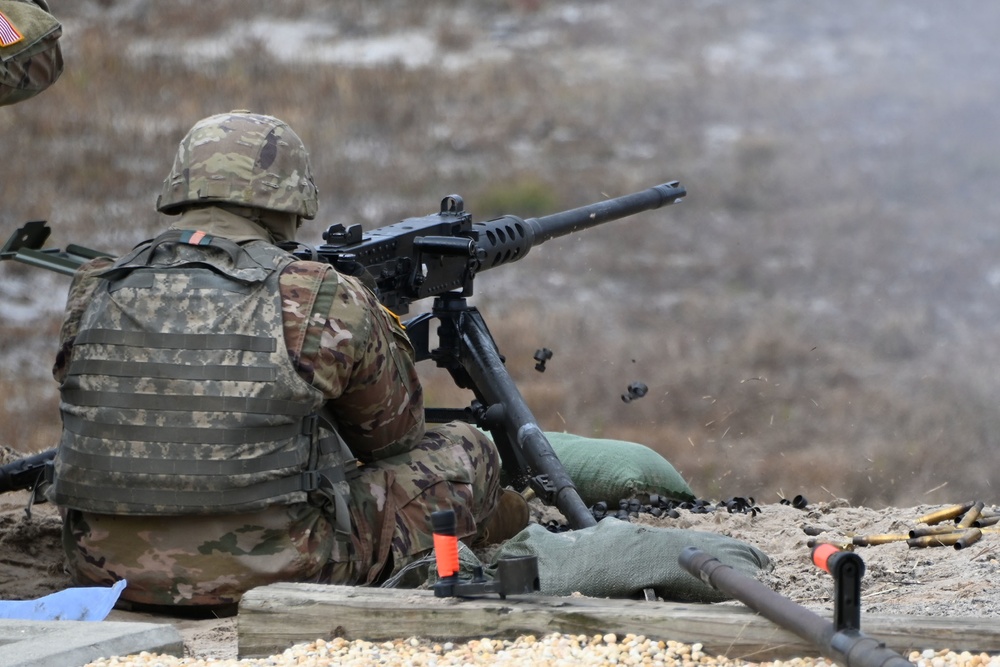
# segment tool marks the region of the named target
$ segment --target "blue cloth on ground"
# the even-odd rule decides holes
[[[95,587],[69,588],[34,600],[22,601],[0,601],[0,619],[36,620],[41,621],[55,620],[100,621],[104,619],[115,605],[122,591],[127,584],[126,580],[119,580],[111,588]]]

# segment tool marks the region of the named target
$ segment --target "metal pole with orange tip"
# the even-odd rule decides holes
[[[834,606],[834,626],[837,631],[846,630],[860,630],[861,602],[861,580],[865,571],[865,565],[860,556],[853,552],[840,549],[831,544],[819,544],[811,551],[812,563],[833,576],[835,585]]]
[[[537,556],[506,557],[498,560],[495,574],[492,580],[485,577],[482,566],[474,566],[471,579],[460,580],[460,564],[455,512],[451,510],[440,510],[430,515],[438,580],[433,587],[435,597],[474,597],[489,594],[498,594],[503,600],[508,595],[530,594],[541,590],[538,575]]]
[[[438,580],[434,585],[434,592],[436,597],[448,597],[454,595],[455,586],[458,582],[460,569],[458,550],[458,543],[455,514],[453,510],[442,510],[431,513],[431,520]]]

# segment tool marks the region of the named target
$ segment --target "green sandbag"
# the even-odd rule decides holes
[[[607,518],[592,527],[557,533],[550,532],[538,524],[532,524],[502,545],[493,556],[488,571],[494,574],[499,559],[528,556],[537,557],[541,595],[565,596],[578,593],[591,597],[637,598],[645,588],[651,588],[664,600],[680,602],[717,602],[729,599],[728,595],[713,588],[690,574],[679,565],[678,558],[684,547],[694,546],[713,556],[723,563],[751,577],[774,569],[770,559],[756,547],[724,535],[692,530],[653,527]]]
[[[693,546],[715,557],[721,562],[750,577],[773,570],[773,565],[767,555],[754,546],[724,535],[700,531],[655,527],[606,518],[593,527],[558,533],[550,532],[538,524],[531,524],[500,547],[479,574],[489,580],[494,579],[500,559],[535,556],[538,567],[540,595],[567,596],[577,593],[591,597],[638,599],[646,589],[653,589],[658,596],[666,601],[708,603],[725,601],[731,597],[691,575],[679,565],[678,558],[684,547]],[[387,588],[409,588],[432,587],[437,580],[434,552],[408,565],[381,586]],[[460,579],[468,582],[481,564],[477,556],[463,543],[459,542]]]
[[[570,477],[574,482],[584,503],[589,506],[604,500],[614,509],[620,499],[645,498],[652,494],[675,500],[695,500],[695,494],[669,461],[650,448],[637,443],[610,439],[589,438],[569,433],[545,432],[546,436]]]

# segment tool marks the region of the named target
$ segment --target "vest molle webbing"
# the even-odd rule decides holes
[[[344,441],[316,417],[324,396],[296,373],[284,345],[278,275],[294,257],[262,241],[240,245],[198,232],[171,231],[141,246],[103,273],[74,343],[72,362],[62,389],[63,436],[58,452],[51,498],[56,504],[98,513],[143,515],[217,514],[254,511],[273,504],[312,501],[338,508],[338,531],[346,527],[346,473],[355,471]]]

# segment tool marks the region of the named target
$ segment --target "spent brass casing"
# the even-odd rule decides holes
[[[927,514],[918,518],[916,522],[932,525],[954,518],[963,514],[969,510],[975,503],[969,502],[963,504],[955,505]]]
[[[965,548],[978,541],[982,536],[982,531],[978,528],[970,528],[965,531],[959,540],[955,542],[954,547],[957,550]]]
[[[979,518],[984,507],[984,503],[982,501],[978,501],[968,510],[957,524],[958,528],[963,529],[970,528]]]
[[[914,538],[907,540],[908,546],[912,548],[926,548],[931,547],[954,546],[963,541],[961,546],[955,547],[960,549],[973,543],[981,537],[983,531],[974,528],[963,531],[955,531],[950,533],[939,535],[930,535]],[[978,535],[973,535],[973,532],[978,533]]]
[[[986,527],[993,526],[1000,522],[1000,515],[996,515],[986,516],[981,514],[979,518],[974,525],[981,528]]]
[[[852,543],[857,546],[871,546],[889,543],[893,542],[906,541],[910,539],[909,535],[905,534],[878,534],[866,536],[856,536],[852,538]]]
[[[920,537],[949,534],[962,531],[963,530],[949,523],[944,525],[937,525],[921,526],[909,531],[909,536],[911,539]]]
[[[816,538],[807,540],[807,547],[811,549],[819,545],[824,544],[835,546],[843,550],[853,551],[854,544],[848,539],[839,540],[830,538],[823,539]]]

